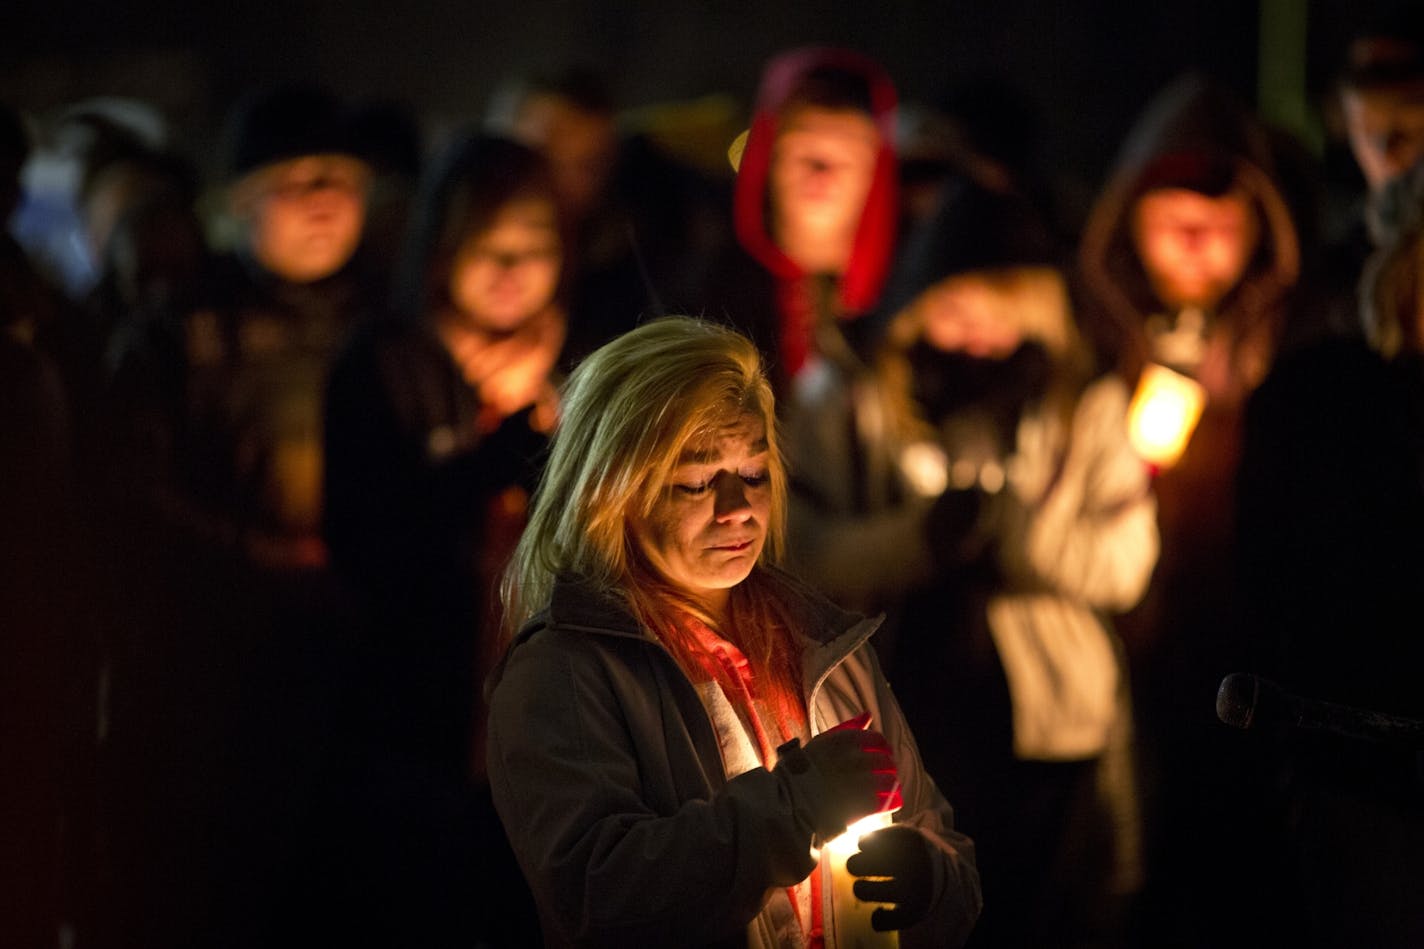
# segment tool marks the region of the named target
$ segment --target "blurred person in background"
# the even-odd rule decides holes
[[[284,87],[249,95],[229,115],[227,167],[231,213],[240,224],[240,244],[215,262],[200,305],[180,315],[167,338],[114,357],[121,373],[129,360],[135,385],[168,386],[167,390],[133,394],[154,404],[150,420],[169,431],[148,435],[147,442],[165,441],[169,479],[191,514],[190,529],[239,548],[244,558],[276,568],[322,568],[326,555],[319,536],[321,408],[326,373],[333,354],[358,319],[380,306],[351,264],[362,235],[369,165],[358,155],[343,103],[324,91],[305,87]]]
[[[1294,308],[1301,253],[1290,208],[1275,177],[1272,147],[1258,120],[1228,90],[1204,77],[1189,73],[1163,88],[1143,112],[1122,145],[1117,161],[1088,218],[1079,247],[1079,289],[1088,327],[1113,329],[1098,340],[1132,387],[1139,386],[1149,366],[1163,367],[1197,384],[1205,405],[1178,461],[1154,470],[1162,541],[1160,561],[1146,600],[1120,622],[1133,668],[1148,781],[1147,932],[1178,931],[1187,939],[1217,938],[1221,927],[1232,941],[1270,932],[1256,897],[1249,897],[1243,861],[1231,862],[1225,872],[1243,877],[1222,894],[1220,862],[1195,846],[1203,833],[1225,834],[1262,860],[1273,859],[1269,762],[1215,720],[1214,697],[1224,675],[1260,662],[1268,651],[1268,631],[1245,626],[1238,582],[1237,478],[1246,401],[1271,368]],[[1275,885],[1260,897],[1270,905]]]
[[[557,301],[563,261],[558,206],[549,167],[537,152],[504,138],[468,134],[457,138],[431,166],[413,209],[415,225],[400,279],[397,315],[357,330],[337,361],[326,393],[325,533],[337,568],[370,613],[364,712],[352,725],[370,745],[353,797],[370,809],[360,820],[373,823],[376,851],[353,854],[373,891],[361,894],[360,904],[381,914],[376,925],[389,946],[463,941],[492,946],[534,945],[538,940],[533,908],[490,802],[485,767],[485,706],[479,688],[493,665],[498,640],[497,577],[521,530],[546,438],[558,412],[553,370],[563,342],[564,314]]]
[[[682,306],[700,306],[707,263],[729,239],[729,221],[720,187],[697,169],[663,150],[648,134],[620,128],[617,106],[603,76],[590,69],[577,66],[509,81],[492,99],[487,126],[539,150],[549,162],[559,203],[566,257],[563,293],[568,313],[568,333],[560,365],[565,371],[598,346],[645,320]]]
[[[115,800],[116,872],[124,928],[148,946],[190,945],[224,939],[272,944],[306,939],[330,876],[315,871],[334,743],[331,739],[347,661],[348,605],[331,572],[320,533],[323,396],[330,364],[351,327],[379,303],[368,294],[352,261],[362,234],[369,167],[356,150],[344,102],[325,91],[304,85],[255,90],[229,111],[223,167],[232,214],[241,224],[239,244],[217,259],[195,303],[133,334],[114,350],[108,398],[118,454],[113,465],[137,620],[125,633],[112,684]],[[192,220],[179,213],[166,218],[177,227]]]
[[[808,48],[784,52],[766,63],[750,127],[734,161],[738,168],[733,204],[737,243],[712,270],[705,300],[708,317],[730,321],[749,335],[767,356],[773,385],[779,396],[789,396],[795,379],[829,361],[831,371],[855,374],[864,368],[854,322],[877,304],[890,266],[897,229],[896,92],[882,66],[851,50]]]
[[[1424,573],[1424,409],[1424,282],[1424,164],[1417,164],[1371,194],[1368,211],[1379,249],[1366,262],[1359,301],[1365,340],[1344,339],[1303,350],[1280,362],[1249,403],[1241,468],[1242,575],[1254,626],[1269,631],[1272,654],[1260,670],[1295,695],[1424,722],[1420,672],[1424,650],[1417,623],[1417,592]],[[1424,841],[1424,784],[1416,745],[1402,740],[1365,741],[1344,734],[1275,727],[1264,708],[1260,753],[1279,757],[1292,889],[1303,922],[1301,944],[1321,947],[1348,943],[1392,947],[1417,945],[1424,937],[1424,920],[1417,896],[1424,884],[1424,867],[1417,858]]]
[[[137,345],[135,337],[154,332],[173,333],[173,322],[206,303],[205,296],[211,289],[212,259],[197,210],[198,170],[187,157],[171,150],[159,151],[132,144],[94,161],[82,187],[84,220],[96,271],[95,283],[76,304],[70,318],[55,332],[55,348],[62,353],[83,425],[78,434],[89,459],[85,467],[100,463],[107,448],[106,399],[115,354]]]
[[[965,178],[980,188],[997,193],[1016,193],[1030,200],[1053,226],[1050,190],[1055,183],[1045,179],[1037,151],[1042,122],[1036,102],[1009,77],[992,72],[972,73],[947,78],[939,94],[914,103],[901,103],[897,150],[899,158],[903,234],[924,223],[937,212],[944,186]]]
[[[1352,165],[1350,186],[1336,203],[1340,206],[1329,226],[1319,257],[1306,272],[1313,282],[1309,307],[1291,335],[1305,345],[1324,344],[1342,338],[1358,341],[1363,333],[1357,292],[1367,259],[1385,239],[1371,224],[1371,204],[1390,183],[1424,157],[1424,14],[1415,3],[1390,3],[1366,15],[1343,43],[1325,107],[1327,119],[1333,119]]]
[[[87,456],[100,432],[90,430],[101,410],[105,353],[111,333],[122,319],[104,283],[107,247],[111,231],[126,208],[163,189],[193,190],[196,186],[195,173],[170,144],[174,134],[155,106],[136,99],[94,98],[65,107],[44,129],[44,147],[33,150],[24,167],[22,198],[12,220],[12,230],[30,258],[58,290],[35,327],[36,341],[56,362],[73,405],[76,447]],[[88,464],[82,462],[80,474],[88,476]]]
[[[38,332],[60,307],[61,292],[47,281],[19,243],[6,231],[0,233],[0,528],[0,769],[6,774],[0,788],[0,938],[8,945],[56,946],[67,936],[92,939],[92,861],[93,771],[96,742],[94,706],[97,681],[91,609],[93,584],[87,568],[85,514],[77,484],[71,400],[56,360],[38,343]],[[20,200],[20,172],[32,144],[19,112],[0,104],[0,223],[9,222]]]
[[[115,155],[136,151],[163,152],[171,147],[171,130],[164,116],[152,104],[132,98],[100,96],[73,103],[41,121],[38,145],[22,170],[24,196],[8,227],[66,298],[78,302],[92,289],[98,278],[97,244],[91,238],[85,205],[87,187],[95,171]]]
[[[894,624],[888,669],[931,776],[957,803],[961,822],[975,830],[988,898],[971,946],[1100,945],[1123,939],[1127,901],[1140,885],[1140,833],[1127,673],[1109,615],[1133,607],[1145,590],[1158,554],[1155,512],[1147,471],[1126,441],[1127,388],[1116,374],[1100,374],[1073,321],[1059,252],[1028,200],[959,180],[950,184],[936,213],[908,241],[887,297],[892,314],[875,363],[875,405],[876,424],[851,428],[845,401],[798,402],[785,426],[802,497],[791,505],[791,562],[839,599],[873,590]],[[859,481],[873,500],[858,510],[844,490]],[[864,440],[850,452],[843,441],[852,429]],[[860,478],[847,474],[854,457],[863,460]]]

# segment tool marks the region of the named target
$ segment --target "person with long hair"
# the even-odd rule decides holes
[[[876,929],[899,930],[904,945],[961,945],[978,913],[980,898],[971,840],[953,830],[952,810],[922,769],[915,745],[868,643],[878,622],[843,612],[778,567],[786,489],[771,392],[754,344],[730,330],[684,317],[650,322],[601,347],[575,369],[563,393],[562,415],[529,519],[502,586],[510,643],[490,683],[489,772],[496,806],[536,899],[547,945],[834,946],[834,884],[821,848],[859,818],[897,807],[892,825],[864,836],[847,866],[855,881],[858,896],[890,905],[875,911]]]
[[[478,687],[496,656],[498,622],[495,602],[499,571],[517,539],[558,402],[553,369],[563,337],[563,314],[556,297],[561,275],[561,245],[552,183],[546,163],[535,151],[496,136],[457,137],[432,163],[418,196],[393,316],[354,333],[332,373],[327,396],[325,533],[337,568],[363,600],[369,630],[363,705],[370,713],[358,730],[369,741],[376,786],[423,817],[418,828],[387,826],[391,818],[378,802],[370,818],[391,834],[383,844],[416,857],[402,879],[380,876],[384,891],[403,895],[391,915],[400,927],[441,942],[469,934],[471,907],[480,907],[477,936],[502,946],[533,938],[534,916],[491,807],[484,775],[484,709]],[[513,884],[474,905],[461,891],[483,878]],[[373,874],[387,875],[398,860],[381,858]]]

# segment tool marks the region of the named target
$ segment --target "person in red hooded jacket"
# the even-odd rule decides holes
[[[752,337],[767,357],[775,390],[785,394],[794,380],[821,359],[856,365],[855,320],[877,304],[891,260],[897,224],[897,165],[893,144],[897,92],[881,66],[853,50],[803,47],[774,57],[765,68],[750,128],[732,149],[738,172],[734,194],[734,225],[738,246],[716,269],[708,290],[706,314],[727,321]]]

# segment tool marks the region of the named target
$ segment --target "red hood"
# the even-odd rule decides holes
[[[882,142],[869,194],[859,223],[850,265],[840,280],[840,312],[846,317],[861,315],[876,304],[888,272],[897,226],[897,163],[894,149],[896,93],[887,73],[874,61],[849,49],[805,48],[790,51],[770,60],[764,71],[746,146],[740,162],[734,197],[735,230],[744,249],[781,281],[796,281],[805,274],[780,250],[769,235],[765,212],[767,180],[779,109],[805,74],[818,67],[832,66],[853,72],[865,78],[869,87],[874,119],[880,132]]]

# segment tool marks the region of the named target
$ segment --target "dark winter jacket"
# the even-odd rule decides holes
[[[1180,461],[1155,479],[1162,536],[1162,558],[1146,604],[1128,623],[1129,635],[1155,635],[1174,642],[1198,642],[1192,656],[1202,682],[1218,677],[1216,666],[1228,660],[1221,650],[1234,649],[1246,640],[1234,633],[1237,620],[1232,575],[1235,539],[1235,484],[1245,399],[1266,375],[1277,352],[1299,268],[1297,236],[1283,191],[1272,175],[1272,151],[1262,127],[1230,93],[1198,76],[1188,75],[1168,86],[1144,113],[1122,147],[1116,169],[1088,218],[1079,251],[1082,305],[1092,326],[1115,325],[1124,341],[1117,361],[1131,386],[1152,354],[1147,332],[1147,320],[1166,311],[1152,291],[1132,243],[1132,213],[1136,200],[1147,190],[1188,178],[1226,178],[1251,194],[1260,222],[1260,244],[1243,277],[1206,319],[1204,349],[1196,375],[1206,390],[1206,407]]]
[[[335,567],[375,624],[376,678],[389,711],[382,714],[383,723],[396,731],[402,744],[423,747],[459,773],[483,771],[483,712],[477,689],[496,657],[496,623],[490,611],[497,574],[524,524],[524,503],[532,489],[547,438],[529,427],[527,412],[511,416],[491,432],[480,431],[481,402],[440,341],[424,322],[388,320],[357,331],[334,364],[328,386],[325,413],[325,495],[324,534]]]
[[[667,651],[620,607],[571,579],[557,584],[549,607],[521,630],[492,679],[489,767],[494,800],[539,907],[548,946],[769,946],[765,932],[753,924],[770,890],[795,884],[817,870],[808,830],[797,816],[783,775],[761,767],[727,780],[718,740],[697,691]],[[918,752],[868,642],[879,622],[843,612],[799,585],[808,629],[820,631],[804,652],[804,693],[813,735],[865,710],[893,747],[905,798],[896,820],[916,826],[937,846],[936,901],[928,919],[901,934],[904,946],[960,946],[978,914],[981,896],[971,840],[954,831],[952,810],[921,768]]]
[[[116,341],[111,396],[123,425],[135,429],[126,439],[145,456],[136,461],[154,474],[138,481],[142,490],[153,491],[159,481],[172,500],[167,513],[181,530],[207,543],[232,548],[261,565],[324,563],[320,541],[322,408],[326,376],[344,338],[371,310],[358,277],[348,270],[307,285],[282,281],[240,256],[219,260],[207,303],[166,320],[155,320]]]

